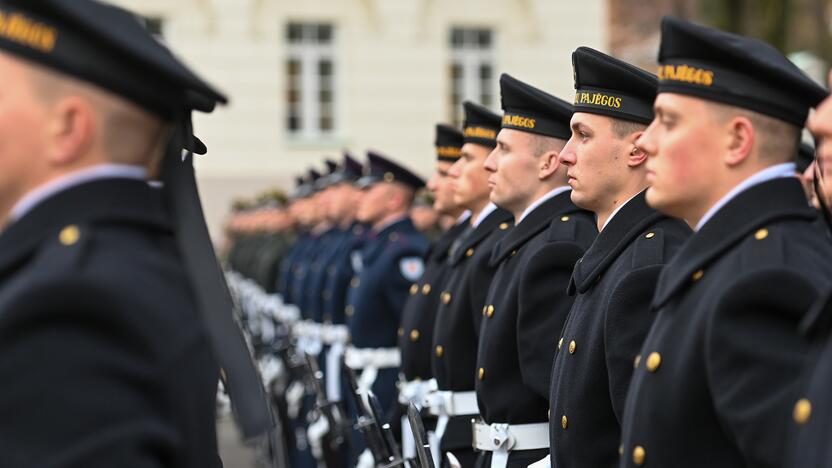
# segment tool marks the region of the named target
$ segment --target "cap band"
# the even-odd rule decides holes
[[[516,113],[510,110],[506,110],[502,119],[502,128],[507,128],[556,138],[569,139],[571,135],[569,128],[562,123],[528,113]]]
[[[581,87],[576,90],[574,101],[575,112],[595,113],[617,118],[648,124],[652,121],[654,116],[652,106],[654,102],[647,102],[641,99],[611,90],[591,87]]]

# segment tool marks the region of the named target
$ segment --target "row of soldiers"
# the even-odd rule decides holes
[[[454,223],[430,246],[407,216],[415,191],[425,184],[415,173],[372,151],[363,166],[349,156],[322,177],[303,180],[285,210],[300,226],[272,281],[282,310],[294,308],[296,315],[287,316],[298,351],[323,362],[326,392],[314,401],[356,400],[347,410],[361,424],[361,399],[371,395],[386,415],[374,414],[399,437],[402,452],[387,460],[359,454],[366,444],[357,438],[351,464],[391,466],[409,461],[423,466],[558,467],[787,467],[832,466],[827,440],[832,417],[830,393],[832,250],[825,216],[832,192],[824,190],[824,162],[832,156],[825,138],[832,135],[832,105],[826,90],[809,79],[777,50],[761,42],[667,16],[662,22],[658,76],[583,46],[572,53],[575,93],[572,104],[505,74],[500,77],[502,115],[466,101],[464,128],[437,125],[435,170],[427,185],[435,197],[434,209]],[[807,126],[821,142],[816,163],[798,148],[812,108],[818,108]],[[410,404],[419,409],[429,434],[426,440],[405,416]],[[229,264],[242,271],[244,242],[238,239]],[[261,246],[247,260],[277,267]],[[358,378],[344,391],[340,361]],[[316,432],[301,421],[295,442]]]

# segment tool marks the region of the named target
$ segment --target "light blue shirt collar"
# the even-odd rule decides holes
[[[698,231],[724,206],[741,193],[756,185],[779,178],[790,177],[795,177],[796,171],[796,163],[783,163],[771,166],[756,173],[746,179],[736,186],[724,196],[706,212],[693,230]]]
[[[526,209],[521,215],[515,224],[518,225],[533,211],[538,207],[550,199],[558,195],[572,189],[568,186],[562,186],[554,189],[544,195],[531,204]]]
[[[102,164],[74,172],[46,183],[29,192],[14,205],[9,216],[9,224],[20,219],[42,202],[61,192],[82,184],[101,179],[122,178],[138,180],[147,180],[148,172],[146,168],[139,166],[116,164]]]

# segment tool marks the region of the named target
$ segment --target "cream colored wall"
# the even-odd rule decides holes
[[[273,186],[290,187],[293,175],[320,161],[323,154],[339,155],[341,148],[351,148],[357,155],[372,147],[427,175],[431,167],[433,124],[447,120],[449,32],[452,25],[490,27],[495,31],[495,71],[506,72],[564,98],[572,100],[571,51],[583,44],[604,50],[607,43],[606,0],[250,0],[114,0],[119,4],[148,15],[164,16],[166,40],[183,59],[231,97],[231,104],[209,116],[195,118],[196,133],[209,145],[209,155],[198,160],[197,166],[208,222],[215,235],[232,198]],[[336,27],[336,62],[339,136],[324,142],[290,142],[284,131],[284,29],[287,21],[331,21]]]

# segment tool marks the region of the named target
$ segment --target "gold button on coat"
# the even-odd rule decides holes
[[[701,280],[704,275],[704,270],[699,270],[692,274],[692,280],[695,282]]]
[[[637,355],[634,359],[634,368],[638,368],[641,359],[641,355]]]
[[[59,234],[59,240],[61,244],[65,246],[69,246],[75,244],[79,240],[80,236],[80,229],[75,225],[69,225],[62,229]]]
[[[478,376],[479,380],[483,380],[484,378],[485,373],[484,368],[479,368],[478,372]]]
[[[397,335],[400,337],[404,335],[404,331],[403,327],[399,327],[397,330]]]
[[[655,237],[655,233],[654,232],[650,232],[645,235],[645,238],[649,239],[653,239],[651,238]]]
[[[410,333],[410,337],[411,341],[415,342],[419,340],[420,336],[420,334],[419,330],[415,329],[413,329]]]
[[[435,352],[436,356],[441,358],[442,357],[444,353],[444,349],[443,346],[439,345],[438,344],[435,348]]]
[[[360,284],[360,280],[357,276],[353,276],[351,280],[350,285],[353,288],[357,288]]]
[[[646,454],[645,449],[641,446],[635,446],[633,453],[633,461],[637,466],[641,466],[645,463]]]
[[[422,293],[423,295],[427,295],[430,293],[431,289],[431,285],[429,284],[424,284],[422,287]]]
[[[759,229],[755,234],[755,239],[758,240],[762,240],[768,237],[769,233],[768,229],[762,228],[764,229]]]
[[[567,429],[568,425],[568,419],[566,415],[563,415],[561,421],[561,425],[564,430]]]
[[[486,311],[486,313],[488,317],[492,317],[494,315],[495,309],[493,305],[488,305]]]
[[[646,367],[648,371],[652,373],[657,371],[661,365],[662,361],[662,358],[659,352],[653,352],[648,355],[646,363]]]
[[[562,347],[563,342],[563,338],[561,337],[558,342],[558,349],[559,351]]]
[[[574,354],[576,350],[576,343],[574,340],[570,342],[569,345],[568,349],[570,354]]]
[[[452,297],[451,293],[447,292],[444,292],[442,295],[442,303],[446,305],[447,305],[451,302],[452,298]]]
[[[470,257],[474,254],[474,250],[473,248],[469,248],[466,252],[466,257]]]
[[[419,287],[418,284],[414,283],[415,284],[412,284],[409,291],[411,295],[415,295],[419,291]]]
[[[812,409],[810,400],[803,398],[798,400],[794,407],[793,416],[796,423],[802,425],[806,423],[810,418]]]
[[[561,216],[561,221],[564,222],[565,222],[569,221],[570,217],[568,216],[563,216],[562,218]]]
[[[499,225],[499,229],[502,230],[506,230],[509,226],[509,224],[504,222]]]
[[[349,305],[345,307],[345,312],[346,316],[351,317],[354,313],[354,307],[350,305]]]

